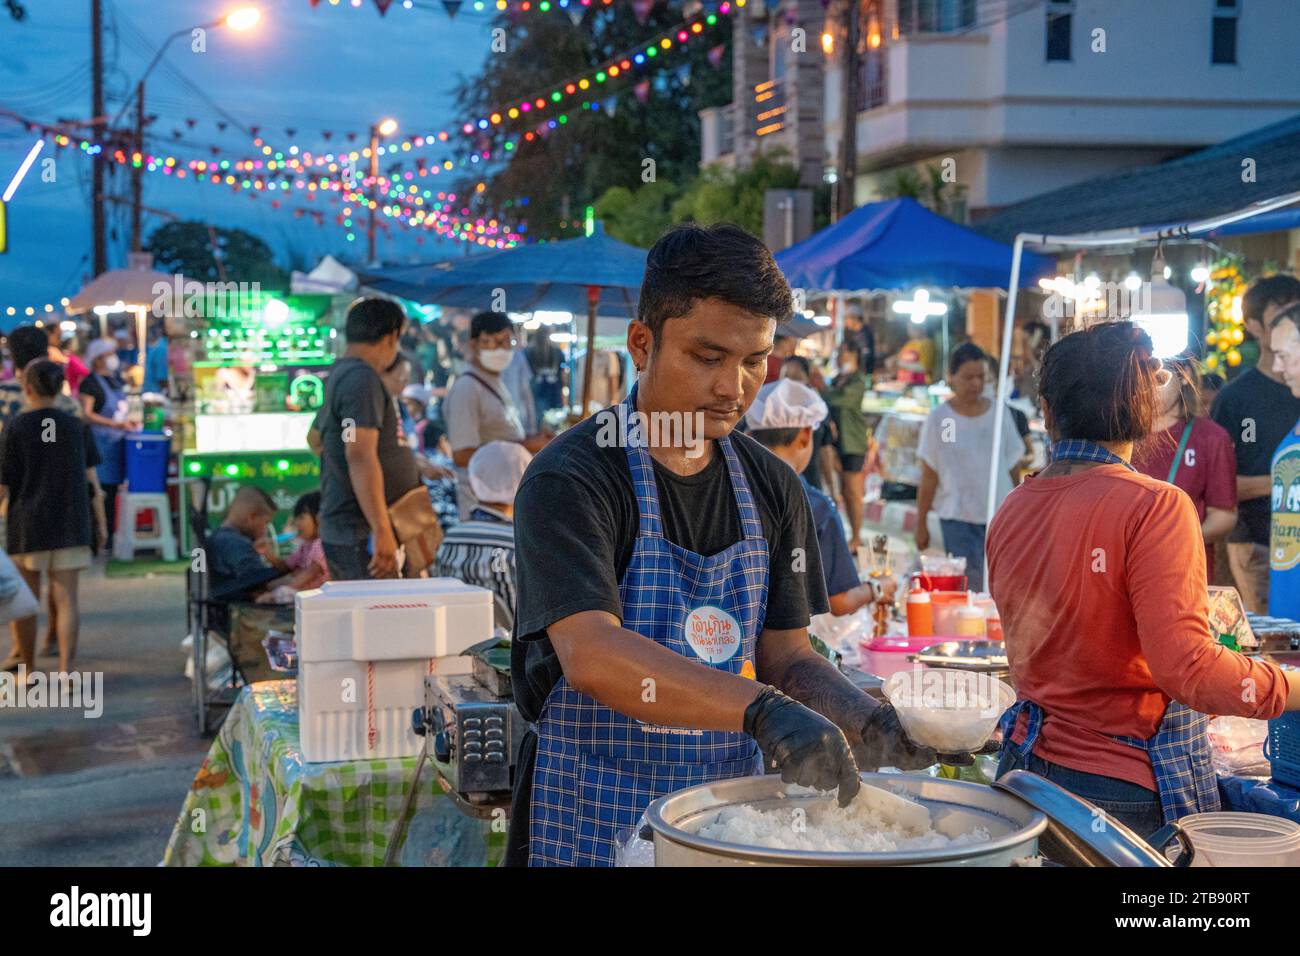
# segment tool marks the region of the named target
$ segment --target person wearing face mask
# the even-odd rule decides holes
[[[453,383],[443,403],[443,414],[456,468],[458,505],[462,520],[467,519],[477,503],[470,483],[468,469],[469,461],[478,448],[491,441],[518,442],[533,454],[545,446],[551,436],[544,433],[527,436],[518,407],[500,378],[513,359],[515,342],[512,322],[503,312],[481,312],[472,317],[468,347],[469,366]]]
[[[96,470],[105,495],[108,540],[104,547],[111,550],[112,537],[115,532],[116,498],[120,484],[125,480],[125,459],[126,433],[129,429],[125,388],[117,376],[121,362],[116,353],[116,343],[110,339],[101,338],[92,341],[85,352],[90,372],[79,382],[78,393],[83,420],[89,424],[101,460]]]

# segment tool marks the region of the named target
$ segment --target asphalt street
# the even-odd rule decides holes
[[[188,787],[208,746],[197,734],[190,702],[190,682],[182,675],[185,660],[179,646],[185,632],[184,576],[176,575],[108,579],[99,565],[82,576],[81,603],[83,616],[76,671],[102,673],[103,714],[88,719],[81,710],[0,708],[0,866],[94,865],[151,866],[159,862]],[[57,658],[38,656],[38,666],[53,667]],[[7,653],[9,635],[0,635]]]

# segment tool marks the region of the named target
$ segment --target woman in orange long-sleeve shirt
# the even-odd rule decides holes
[[[1004,718],[1004,743],[998,773],[1025,768],[1059,783],[1145,836],[1183,814],[1218,810],[1219,802],[1205,730],[1209,714],[1270,718],[1300,706],[1300,679],[1273,665],[1227,650],[1210,633],[1203,538],[1194,504],[1177,486],[1136,473],[1130,463],[1134,445],[1148,439],[1158,416],[1156,390],[1169,374],[1153,357],[1148,336],[1130,322],[1113,322],[1066,336],[1046,353],[1040,375],[1040,392],[1053,445],[1052,464],[1009,495],[988,529],[989,586],[1001,614],[1017,703]]]

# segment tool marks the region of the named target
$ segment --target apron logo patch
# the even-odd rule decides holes
[[[1288,449],[1273,465],[1271,536],[1271,568],[1276,571],[1289,571],[1300,565],[1300,448]]]
[[[742,637],[740,625],[734,617],[720,608],[706,605],[693,610],[688,614],[684,626],[684,636],[698,657],[711,664],[723,663],[731,659],[740,648]]]

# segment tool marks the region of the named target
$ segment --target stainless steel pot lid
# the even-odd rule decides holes
[[[1069,866],[1166,867],[1174,866],[1161,850],[1176,839],[1186,852],[1180,855],[1178,866],[1189,864],[1191,857],[1190,845],[1181,829],[1175,823],[1163,828],[1148,841],[1089,802],[1080,798],[1040,775],[1021,770],[1011,770],[992,784],[995,789],[1011,794],[1045,814],[1049,821],[1048,832],[1040,842],[1045,856]]]

